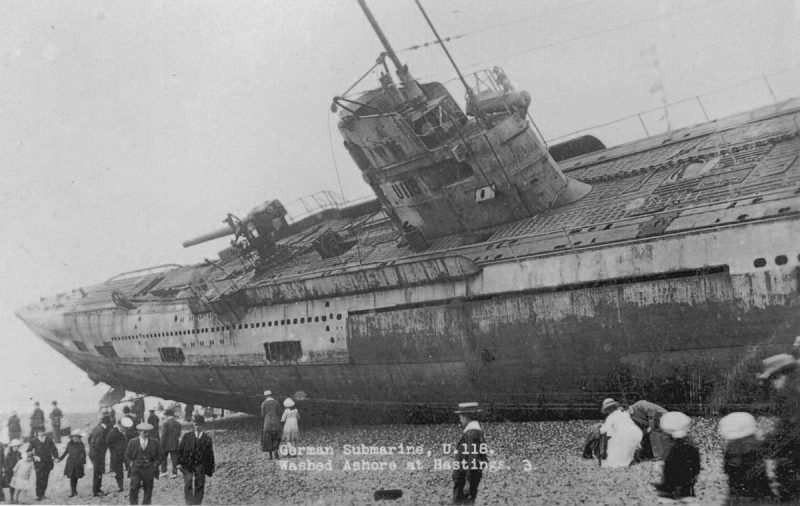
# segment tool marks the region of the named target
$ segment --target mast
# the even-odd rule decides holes
[[[384,47],[387,55],[392,61],[396,69],[397,75],[404,87],[408,99],[415,99],[424,98],[424,95],[417,82],[411,75],[408,69],[407,65],[402,64],[382,30],[364,0],[357,0],[364,13]]]
[[[464,87],[470,101],[475,102],[475,95],[473,91],[467,83],[465,79],[446,46],[443,40],[442,40],[419,0],[415,0],[415,2],[440,45],[451,63]],[[477,115],[478,119],[482,119],[482,115],[479,110]]]

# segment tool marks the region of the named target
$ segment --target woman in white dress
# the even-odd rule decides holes
[[[602,462],[602,466],[611,468],[628,467],[633,460],[635,452],[639,446],[642,438],[642,432],[631,418],[629,413],[621,408],[620,404],[609,398],[604,400],[601,409],[602,413],[608,415],[600,429],[601,434],[606,434],[609,438],[607,446],[607,458]]]
[[[285,408],[281,418],[281,423],[283,423],[283,430],[282,443],[285,444],[285,449],[281,452],[283,455],[296,456],[295,443],[297,442],[299,429],[298,423],[299,417],[299,413],[295,406],[294,401],[290,398],[286,398],[283,403]]]

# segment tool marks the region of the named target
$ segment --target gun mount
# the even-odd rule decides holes
[[[263,258],[271,254],[275,248],[276,242],[279,238],[279,232],[288,227],[286,219],[287,212],[279,200],[271,200],[253,209],[242,220],[231,213],[222,221],[227,226],[183,242],[183,247],[188,247],[233,234],[234,238],[231,242],[232,249],[242,258],[254,250]]]

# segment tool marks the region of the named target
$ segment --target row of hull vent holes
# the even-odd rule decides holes
[[[185,335],[192,335],[210,332],[214,332],[235,330],[237,326],[226,326],[172,331],[153,334],[148,334],[137,336],[130,336],[112,337],[112,341],[130,340],[154,337],[165,337]],[[287,325],[308,323],[312,323],[312,317],[306,318],[299,318],[261,322],[238,324],[238,329],[243,329]],[[323,323],[329,319],[333,321],[334,315],[330,314],[330,318],[324,315],[321,317],[314,317],[313,321],[316,322],[322,321]],[[342,320],[342,314],[340,313],[335,315],[336,320]],[[326,331],[330,331],[330,326],[326,326]]]
[[[784,265],[788,263],[788,259],[786,255],[777,255],[774,260],[775,264],[780,266]],[[764,258],[756,258],[753,263],[754,267],[759,268],[765,267],[768,261]],[[800,262],[800,253],[798,256],[798,262]]]

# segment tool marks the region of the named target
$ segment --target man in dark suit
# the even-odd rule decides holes
[[[44,413],[41,409],[38,400],[34,404],[34,409],[31,416],[30,421],[30,439],[33,440],[35,436],[35,431],[45,432],[45,420]]]
[[[124,462],[124,456],[129,439],[128,432],[133,430],[131,418],[123,417],[107,434],[106,444],[110,454],[110,471],[115,473],[115,478],[118,488],[118,493],[124,490],[123,484],[124,472],[123,474]]]
[[[167,474],[167,457],[171,457],[172,473],[172,477],[177,477],[178,451],[182,429],[180,423],[175,418],[173,409],[167,409],[165,412],[166,420],[160,425],[160,443],[162,452],[161,471],[162,475]]]
[[[159,431],[160,420],[158,416],[155,412],[155,409],[149,409],[149,415],[146,422],[153,426],[153,430],[151,430],[150,437],[158,441],[160,436]]]
[[[93,429],[88,438],[89,448],[89,458],[92,464],[93,470],[93,480],[92,491],[94,497],[101,497],[106,494],[101,490],[102,480],[102,476],[105,471],[105,458],[107,450],[107,437],[109,428],[110,420],[108,416],[103,416],[100,423]]]
[[[36,499],[40,500],[44,498],[45,493],[48,483],[50,473],[54,466],[54,459],[58,459],[58,450],[50,437],[46,436],[43,428],[41,429],[34,429],[34,437],[30,443],[30,448],[33,453],[34,466],[36,475]]]
[[[265,399],[261,405],[261,415],[263,419],[261,442],[262,446],[262,451],[268,452],[270,460],[274,458],[279,458],[279,448],[282,430],[280,403],[272,397],[272,392],[269,390],[264,390]]]
[[[183,473],[185,485],[184,489],[186,504],[193,505],[202,504],[204,494],[205,476],[211,477],[214,471],[215,465],[213,447],[211,437],[203,431],[204,419],[203,415],[195,415],[193,421],[193,430],[184,435],[179,446],[179,467]]]
[[[147,505],[151,504],[151,500],[154,480],[158,478],[158,464],[160,460],[160,448],[154,439],[148,436],[153,427],[146,422],[140,424],[136,427],[139,433],[138,437],[129,441],[125,454],[125,459],[130,465],[130,504],[137,505],[140,487],[144,489],[142,504]]]

